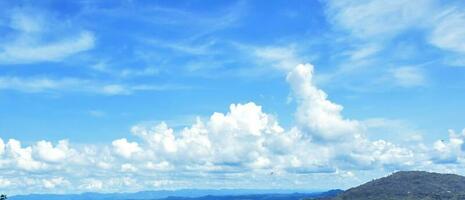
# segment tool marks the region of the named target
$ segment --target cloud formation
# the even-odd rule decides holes
[[[296,121],[300,126],[300,128],[308,132],[318,140],[326,140],[353,139],[353,136],[361,133],[362,128],[358,122],[356,121],[344,119],[341,114],[343,107],[328,100],[327,94],[323,91],[319,89],[314,85],[313,80],[314,67],[309,64],[304,65],[299,65],[288,74],[287,79],[298,102],[298,107],[296,113]]]
[[[113,83],[107,83],[90,79],[70,78],[59,78],[61,79],[42,77],[27,77],[5,76],[0,76],[0,90],[12,90],[27,93],[33,93],[56,92],[60,91],[65,92],[92,93],[112,96],[119,95],[129,95],[139,91],[154,91],[177,90],[187,89],[191,87],[180,85],[160,84],[162,85],[148,84],[135,84]]]
[[[465,16],[461,7],[457,4],[445,4],[436,0],[420,0],[416,1],[400,0],[396,0],[385,2],[373,0],[359,1],[355,2],[351,1],[342,1],[332,0],[327,2],[327,14],[330,21],[335,25],[341,29],[349,32],[360,41],[379,42],[388,41],[410,30],[419,30],[424,31],[426,36],[424,40],[434,46],[443,50],[457,52],[462,54],[465,52],[464,43],[465,28],[459,25],[465,23]]]
[[[397,67],[399,68],[395,68],[390,71],[394,82],[398,85],[402,87],[410,87],[421,86],[426,84],[426,80],[424,71],[420,68],[416,67]]]
[[[0,43],[0,64],[25,64],[49,61],[53,62],[60,61],[65,58],[78,53],[92,49],[95,44],[95,38],[93,33],[87,30],[74,30],[63,26],[56,19],[34,10],[23,9],[25,10],[17,9],[12,11],[9,17],[9,27],[14,31],[10,34],[15,36],[7,42]]]
[[[426,167],[445,162],[459,164],[463,162],[463,133],[458,134],[451,132],[449,141],[437,141],[431,149],[419,143],[422,148],[411,148],[400,146],[384,140],[369,140],[362,121],[345,119],[342,115],[342,106],[330,101],[327,94],[314,84],[314,67],[309,64],[301,64],[289,71],[287,78],[297,103],[294,126],[288,129],[283,128],[274,116],[264,112],[262,107],[252,102],[241,104],[231,104],[228,113],[213,113],[208,120],[198,120],[190,126],[176,131],[163,122],[152,125],[136,125],[130,129],[135,139],[122,138],[112,141],[110,145],[73,145],[65,139],[55,144],[48,141],[39,141],[29,146],[23,146],[20,141],[9,139],[6,143],[0,138],[0,167],[5,173],[0,174],[0,186],[13,193],[72,191],[110,191],[121,190],[130,191],[171,187],[194,186],[193,180],[207,180],[204,186],[224,186],[228,183],[214,183],[215,178],[226,177],[232,182],[243,180],[245,176],[255,177],[251,182],[268,180],[270,173],[281,178],[291,177],[304,181],[305,175],[320,174],[328,174],[334,176],[355,176],[352,170],[374,170],[378,168],[386,170],[407,169],[419,167]],[[24,172],[34,172],[23,176]],[[24,190],[24,186],[32,186]]]

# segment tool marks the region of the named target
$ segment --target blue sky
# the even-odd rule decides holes
[[[464,174],[464,156],[465,70],[465,6],[461,1],[422,0],[418,1],[395,0],[388,2],[369,0],[356,2],[327,0],[285,2],[273,1],[117,1],[22,1],[0,2],[0,177],[0,190],[12,193],[48,193],[132,191],[173,188],[262,188],[315,189],[344,188],[401,169],[416,169]]]

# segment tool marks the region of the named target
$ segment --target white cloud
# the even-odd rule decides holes
[[[381,39],[394,36],[403,31],[413,28],[426,25],[425,18],[431,15],[431,14],[435,9],[435,2],[432,0],[420,0],[416,1],[400,0],[393,0],[388,2],[372,0],[357,1],[339,0],[331,0],[327,2],[327,13],[331,22],[352,33],[356,37],[363,39]]]
[[[146,39],[148,40],[144,40],[144,43],[154,45],[158,47],[165,48],[184,53],[188,54],[197,55],[210,55],[216,52],[211,49],[211,48],[214,44],[215,46],[216,41],[212,40],[210,40],[204,43],[197,45],[180,43],[171,41],[169,42],[158,40],[150,39]]]
[[[464,144],[465,138],[465,129],[460,133],[456,133],[452,130],[449,130],[449,136],[448,140],[439,140],[434,143],[433,148],[433,160],[434,162],[443,163],[455,163],[461,161],[463,162],[464,157],[465,143]]]
[[[143,85],[137,85],[113,83],[110,84],[92,80],[73,78],[62,78],[58,79],[45,77],[18,77],[0,76],[0,90],[12,90],[29,93],[54,92],[78,92],[91,93],[114,96],[115,95],[129,95],[139,91],[155,91],[176,90],[180,90],[190,88],[182,85],[168,85],[164,84],[160,85],[151,85],[147,84]]]
[[[102,189],[103,187],[103,182],[102,180],[94,179],[88,179],[90,180],[86,180],[80,187],[88,191],[98,191]]]
[[[112,143],[114,150],[117,154],[124,157],[125,158],[130,158],[133,154],[141,151],[141,149],[138,144],[139,143],[133,142],[128,142],[126,138],[121,138],[123,139],[114,140]]]
[[[37,15],[32,18],[25,13],[23,12],[17,12],[13,12],[11,16],[10,22],[10,26],[14,29],[22,31],[27,33],[34,32],[39,32],[43,30],[43,28],[42,28],[45,24],[43,17]]]
[[[36,147],[35,145],[34,149],[37,153],[38,157],[43,160],[49,162],[63,162],[66,158],[68,155],[70,150],[68,141],[65,140],[59,141],[56,147],[53,147],[52,143],[47,141],[41,141],[37,142]]]
[[[137,170],[137,168],[133,166],[133,165],[129,163],[124,163],[126,164],[121,165],[121,172],[136,172]]]
[[[117,95],[124,94],[122,95],[130,94],[130,91],[128,89],[121,85],[117,84],[113,84],[109,85],[106,85],[102,87],[102,91],[104,94],[113,95]]]
[[[298,168],[302,171],[320,171],[326,159],[329,154],[324,152],[325,148],[310,144],[298,130],[294,129],[289,132],[285,131],[275,120],[273,116],[262,112],[261,107],[253,103],[245,104],[231,104],[229,113],[213,113],[208,121],[204,122],[199,119],[192,126],[177,133],[163,122],[155,126],[143,126],[139,125],[132,128],[133,133],[143,139],[148,146],[144,146],[144,154],[156,156],[155,160],[166,159],[159,164],[147,163],[146,168],[159,169],[171,168],[171,163],[176,163],[175,167],[178,171],[194,169],[207,172],[220,171],[224,173],[275,168],[294,170]],[[317,154],[309,155],[309,150],[312,146],[314,151],[323,150]]]
[[[395,68],[390,71],[394,80],[395,84],[402,87],[412,87],[421,86],[426,84],[426,80],[425,75],[423,70],[417,67],[397,67],[399,68]]]
[[[296,48],[292,46],[284,47],[268,46],[270,47],[255,48],[251,49],[257,58],[259,58],[259,62],[262,61],[266,61],[268,65],[269,64],[270,64],[274,67],[282,70],[287,71],[292,69],[301,62],[301,58],[296,57]]]
[[[132,133],[138,136],[143,138],[148,144],[152,146],[158,150],[162,152],[169,153],[173,153],[177,151],[177,147],[174,134],[173,135],[174,130],[169,128],[166,123],[162,122],[151,130],[147,130],[145,129],[147,128],[143,127],[136,126],[131,129]]]
[[[20,63],[30,63],[48,61],[59,61],[71,55],[93,48],[95,39],[92,33],[88,32],[81,32],[76,36],[56,42],[49,43],[45,44],[38,44],[24,43],[23,41],[19,41],[15,43],[6,44],[2,45],[4,46],[0,52],[0,57],[1,63],[11,63],[15,64]]]
[[[5,144],[2,138],[0,138],[0,156],[2,156],[5,150]]]
[[[6,145],[6,151],[7,155],[6,156],[10,158],[9,162],[10,162],[18,167],[19,169],[29,171],[34,171],[39,170],[45,168],[45,164],[40,162],[36,160],[32,157],[32,147],[28,147],[22,148],[20,142],[16,140],[12,139],[10,139]]]
[[[416,164],[418,161],[414,154],[412,150],[405,148],[400,147],[392,143],[382,140],[371,141],[363,140],[357,144],[361,146],[354,147],[358,150],[351,153],[350,157],[351,156],[359,162],[361,162],[359,167],[364,167],[362,166],[371,167],[376,166],[376,164],[386,167],[392,167],[397,170],[407,166]]]
[[[368,57],[372,56],[379,52],[382,48],[378,45],[374,44],[368,44],[370,45],[365,45],[358,48],[358,49],[347,52],[347,53],[350,57],[350,59],[355,61],[365,59]]]
[[[161,171],[168,171],[173,169],[173,167],[169,162],[165,161],[163,161],[159,163],[154,163],[150,161],[146,163],[145,167],[150,170]]]
[[[63,60],[65,58],[70,56],[93,48],[95,44],[95,38],[92,32],[85,30],[68,30],[61,32],[60,37],[50,40],[50,37],[54,38],[56,33],[61,27],[59,22],[47,15],[27,10],[15,10],[10,18],[10,27],[18,31],[10,42],[0,43],[0,64],[23,64],[50,61],[54,62]],[[55,32],[52,32],[52,27]]]
[[[10,180],[2,178],[0,178],[0,188],[6,188],[10,186],[12,184]]]
[[[148,67],[140,70],[130,69],[131,68],[124,69],[119,72],[115,72],[119,75],[123,77],[134,77],[147,76],[151,76],[158,75],[160,72],[161,71],[157,68],[152,67]]]
[[[465,54],[465,27],[462,25],[465,24],[465,17],[464,10],[456,9],[448,10],[444,13],[441,13],[440,17],[436,22],[433,28],[432,32],[430,36],[430,42],[434,45],[440,48],[461,53]]]
[[[87,113],[92,116],[97,118],[106,116],[107,114],[106,112],[99,110],[89,110]]]
[[[119,64],[103,60],[102,61],[96,62],[96,63],[89,66],[91,69],[101,73],[103,73],[114,76],[124,78],[131,78],[138,77],[153,76],[158,75],[160,72],[160,68],[153,67],[149,67],[139,68],[135,66],[134,66],[130,68],[124,68],[120,69],[113,66],[119,66]]]
[[[29,78],[9,77],[0,77],[0,89],[12,89],[24,92],[42,92],[42,91],[58,89],[64,87],[82,84],[82,81],[77,79],[61,79],[35,78]]]
[[[296,113],[296,121],[301,128],[316,139],[319,140],[329,140],[331,141],[351,138],[353,135],[360,134],[363,130],[361,125],[357,121],[345,119],[341,114],[343,107],[328,100],[326,93],[315,86],[313,82],[313,74],[314,67],[309,64],[304,65],[299,65],[287,75],[287,79],[295,97],[298,102],[298,107]]]
[[[313,83],[314,70],[311,64],[297,66],[288,73],[287,80],[297,101],[296,124],[287,129],[280,126],[276,117],[263,111],[262,107],[252,102],[241,104],[231,104],[227,113],[214,112],[207,120],[198,119],[191,126],[176,130],[170,127],[164,122],[152,125],[136,125],[130,129],[138,141],[129,141],[125,138],[115,140],[108,144],[98,145],[94,144],[74,145],[65,141],[60,141],[54,146],[50,141],[41,141],[23,148],[18,140],[9,140],[5,146],[0,138],[0,150],[5,149],[0,158],[0,169],[8,171],[9,175],[0,178],[0,183],[19,194],[26,191],[20,189],[27,185],[42,185],[38,188],[29,188],[27,192],[49,191],[70,191],[74,192],[97,191],[103,192],[122,191],[134,191],[152,188],[154,185],[170,187],[213,187],[243,184],[250,185],[267,182],[272,174],[282,179],[279,184],[288,185],[287,179],[310,184],[313,180],[308,178],[323,174],[329,177],[357,176],[357,171],[362,170],[372,171],[378,169],[386,170],[409,169],[418,166],[430,169],[442,162],[453,161],[448,163],[459,164],[463,161],[463,140],[465,133],[459,134],[451,133],[449,141],[437,141],[432,149],[423,145],[404,147],[385,140],[371,140],[367,138],[364,122],[346,119],[342,114],[342,106],[330,101],[327,94]],[[224,180],[225,176],[228,181],[215,182],[216,179]],[[254,177],[244,181],[244,177]],[[11,178],[11,175],[22,178]]]
[[[44,188],[49,189],[53,189],[57,187],[65,187],[70,184],[65,178],[61,177],[54,177],[56,178],[47,179],[43,179],[42,182]]]
[[[420,0],[416,1],[400,0],[393,0],[388,2],[372,0],[357,1],[333,0],[327,2],[326,14],[333,25],[346,31],[350,32],[353,37],[363,41],[378,43],[389,40],[410,30],[420,31],[424,32],[426,36],[425,41],[439,48],[460,53],[465,53],[465,28],[461,25],[465,23],[465,16],[462,9],[453,4],[449,4],[435,0]]]

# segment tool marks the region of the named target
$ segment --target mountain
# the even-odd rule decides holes
[[[261,194],[239,195],[233,195],[219,196],[209,195],[201,197],[192,198],[186,197],[170,197],[160,200],[301,200],[310,198],[314,198],[333,197],[342,192],[342,190],[330,190],[330,191],[318,193],[302,193],[280,194]]]
[[[9,200],[157,200],[161,199],[166,200],[205,200],[214,199],[218,200],[223,199],[228,200],[239,199],[262,200],[287,200],[302,199],[312,197],[326,197],[335,196],[340,190],[334,190],[326,192],[316,192],[305,190],[260,190],[238,189],[224,189],[212,190],[184,189],[182,190],[169,190],[147,191],[132,193],[94,193],[72,194],[42,194],[20,195],[10,197]]]
[[[320,198],[321,200],[325,199],[336,200],[465,200],[465,177],[452,174],[447,174],[433,173],[418,171],[403,171],[401,172],[397,172],[389,176],[372,181],[346,191],[333,198]]]

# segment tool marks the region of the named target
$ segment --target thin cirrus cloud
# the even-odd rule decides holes
[[[434,45],[440,48],[445,49],[463,54],[465,54],[465,29],[463,25],[465,22],[465,15],[463,9],[455,8],[450,8],[450,9],[441,14],[438,18],[438,24],[434,28],[430,36],[430,42]]]
[[[365,91],[377,84],[376,90],[384,86],[409,88],[422,87],[435,83],[434,77],[427,76],[428,72],[439,65],[452,66],[464,66],[463,62],[465,30],[462,25],[465,20],[462,3],[454,1],[421,0],[417,1],[395,0],[387,2],[368,0],[366,1],[325,1],[325,14],[330,25],[336,33],[342,33],[335,42],[338,46],[345,46],[342,51],[336,51],[336,55],[340,56],[340,60],[334,64],[338,69],[325,75],[325,81],[339,81],[352,85],[358,85],[350,81],[356,80],[357,74],[364,74],[361,78],[370,84],[352,87],[358,91]],[[400,67],[396,69],[385,70],[392,67],[399,66],[417,66],[415,67]],[[367,76],[374,77],[367,80]]]
[[[23,38],[19,38],[13,43],[3,44],[3,48],[0,54],[0,59],[3,63],[8,64],[19,64],[32,63],[46,61],[59,61],[71,55],[91,49],[94,45],[95,39],[92,33],[88,32],[82,32],[75,36],[58,41],[57,42],[33,44],[29,42],[23,41]]]
[[[129,95],[139,91],[156,91],[175,90],[192,89],[192,86],[187,86],[172,84],[136,84],[114,83],[105,83],[93,80],[73,78],[60,78],[34,77],[26,77],[4,76],[0,78],[0,90],[6,90],[17,91],[25,93],[30,93],[65,92],[86,93],[108,95]]]
[[[426,80],[426,76],[424,72],[421,68],[415,67],[400,67],[393,69],[390,71],[393,79],[396,84],[402,87],[412,87],[423,86],[427,84]]]
[[[59,141],[56,145],[48,141],[40,141],[28,146],[23,146],[20,141],[12,139],[5,141],[0,138],[0,166],[10,171],[10,175],[0,176],[0,185],[13,193],[23,193],[51,191],[93,191],[108,192],[121,190],[132,191],[159,188],[199,187],[226,187],[230,184],[247,184],[244,180],[244,176],[254,176],[255,182],[268,181],[270,172],[281,178],[280,184],[293,184],[286,181],[286,177],[292,177],[293,181],[306,182],[309,174],[328,174],[333,180],[339,177],[356,177],[357,170],[396,169],[433,169],[442,163],[449,163],[448,170],[458,170],[464,159],[462,145],[465,139],[465,132],[459,133],[451,131],[449,140],[436,141],[431,149],[418,140],[416,146],[403,146],[384,140],[372,140],[367,137],[367,130],[363,121],[347,119],[342,115],[342,106],[329,100],[328,95],[314,84],[314,70],[312,65],[304,64],[288,70],[287,79],[297,104],[295,115],[295,126],[282,128],[275,116],[264,112],[262,107],[252,102],[241,104],[231,104],[228,113],[214,112],[207,121],[199,119],[192,125],[176,131],[163,122],[152,125],[135,125],[130,129],[135,139],[122,138],[113,140],[110,144],[73,144],[66,140]],[[215,182],[215,177],[228,177],[229,182]],[[209,180],[199,185],[190,180],[202,180],[207,176]],[[90,170],[82,171],[83,166]]]
[[[368,39],[368,40],[373,39],[390,38],[405,30],[421,26],[425,26],[425,16],[430,16],[436,2],[433,0],[420,0],[415,2],[403,0],[395,0],[387,2],[382,2],[373,0],[353,2],[353,1],[335,1],[328,1],[327,13],[330,21],[341,28],[349,31],[354,36],[363,40]]]
[[[341,29],[349,31],[353,36],[363,41],[377,42],[391,39],[410,30],[421,30],[425,32],[427,37],[424,40],[434,46],[444,50],[461,53],[465,52],[463,37],[465,30],[462,25],[465,20],[463,9],[452,4],[442,5],[438,0],[420,0],[415,2],[403,0],[397,0],[386,2],[369,0],[360,2],[342,1],[327,1],[328,8],[327,13],[329,18],[332,23]]]
[[[85,30],[78,30],[70,29],[66,27],[62,27],[58,21],[42,13],[36,11],[20,10],[16,10],[10,13],[8,27],[13,30],[12,35],[14,35],[11,40],[0,44],[0,64],[27,64],[48,61],[56,62],[72,55],[92,49],[95,45],[96,38],[92,32]],[[62,31],[58,31],[61,26]],[[52,26],[54,31],[52,32]]]

